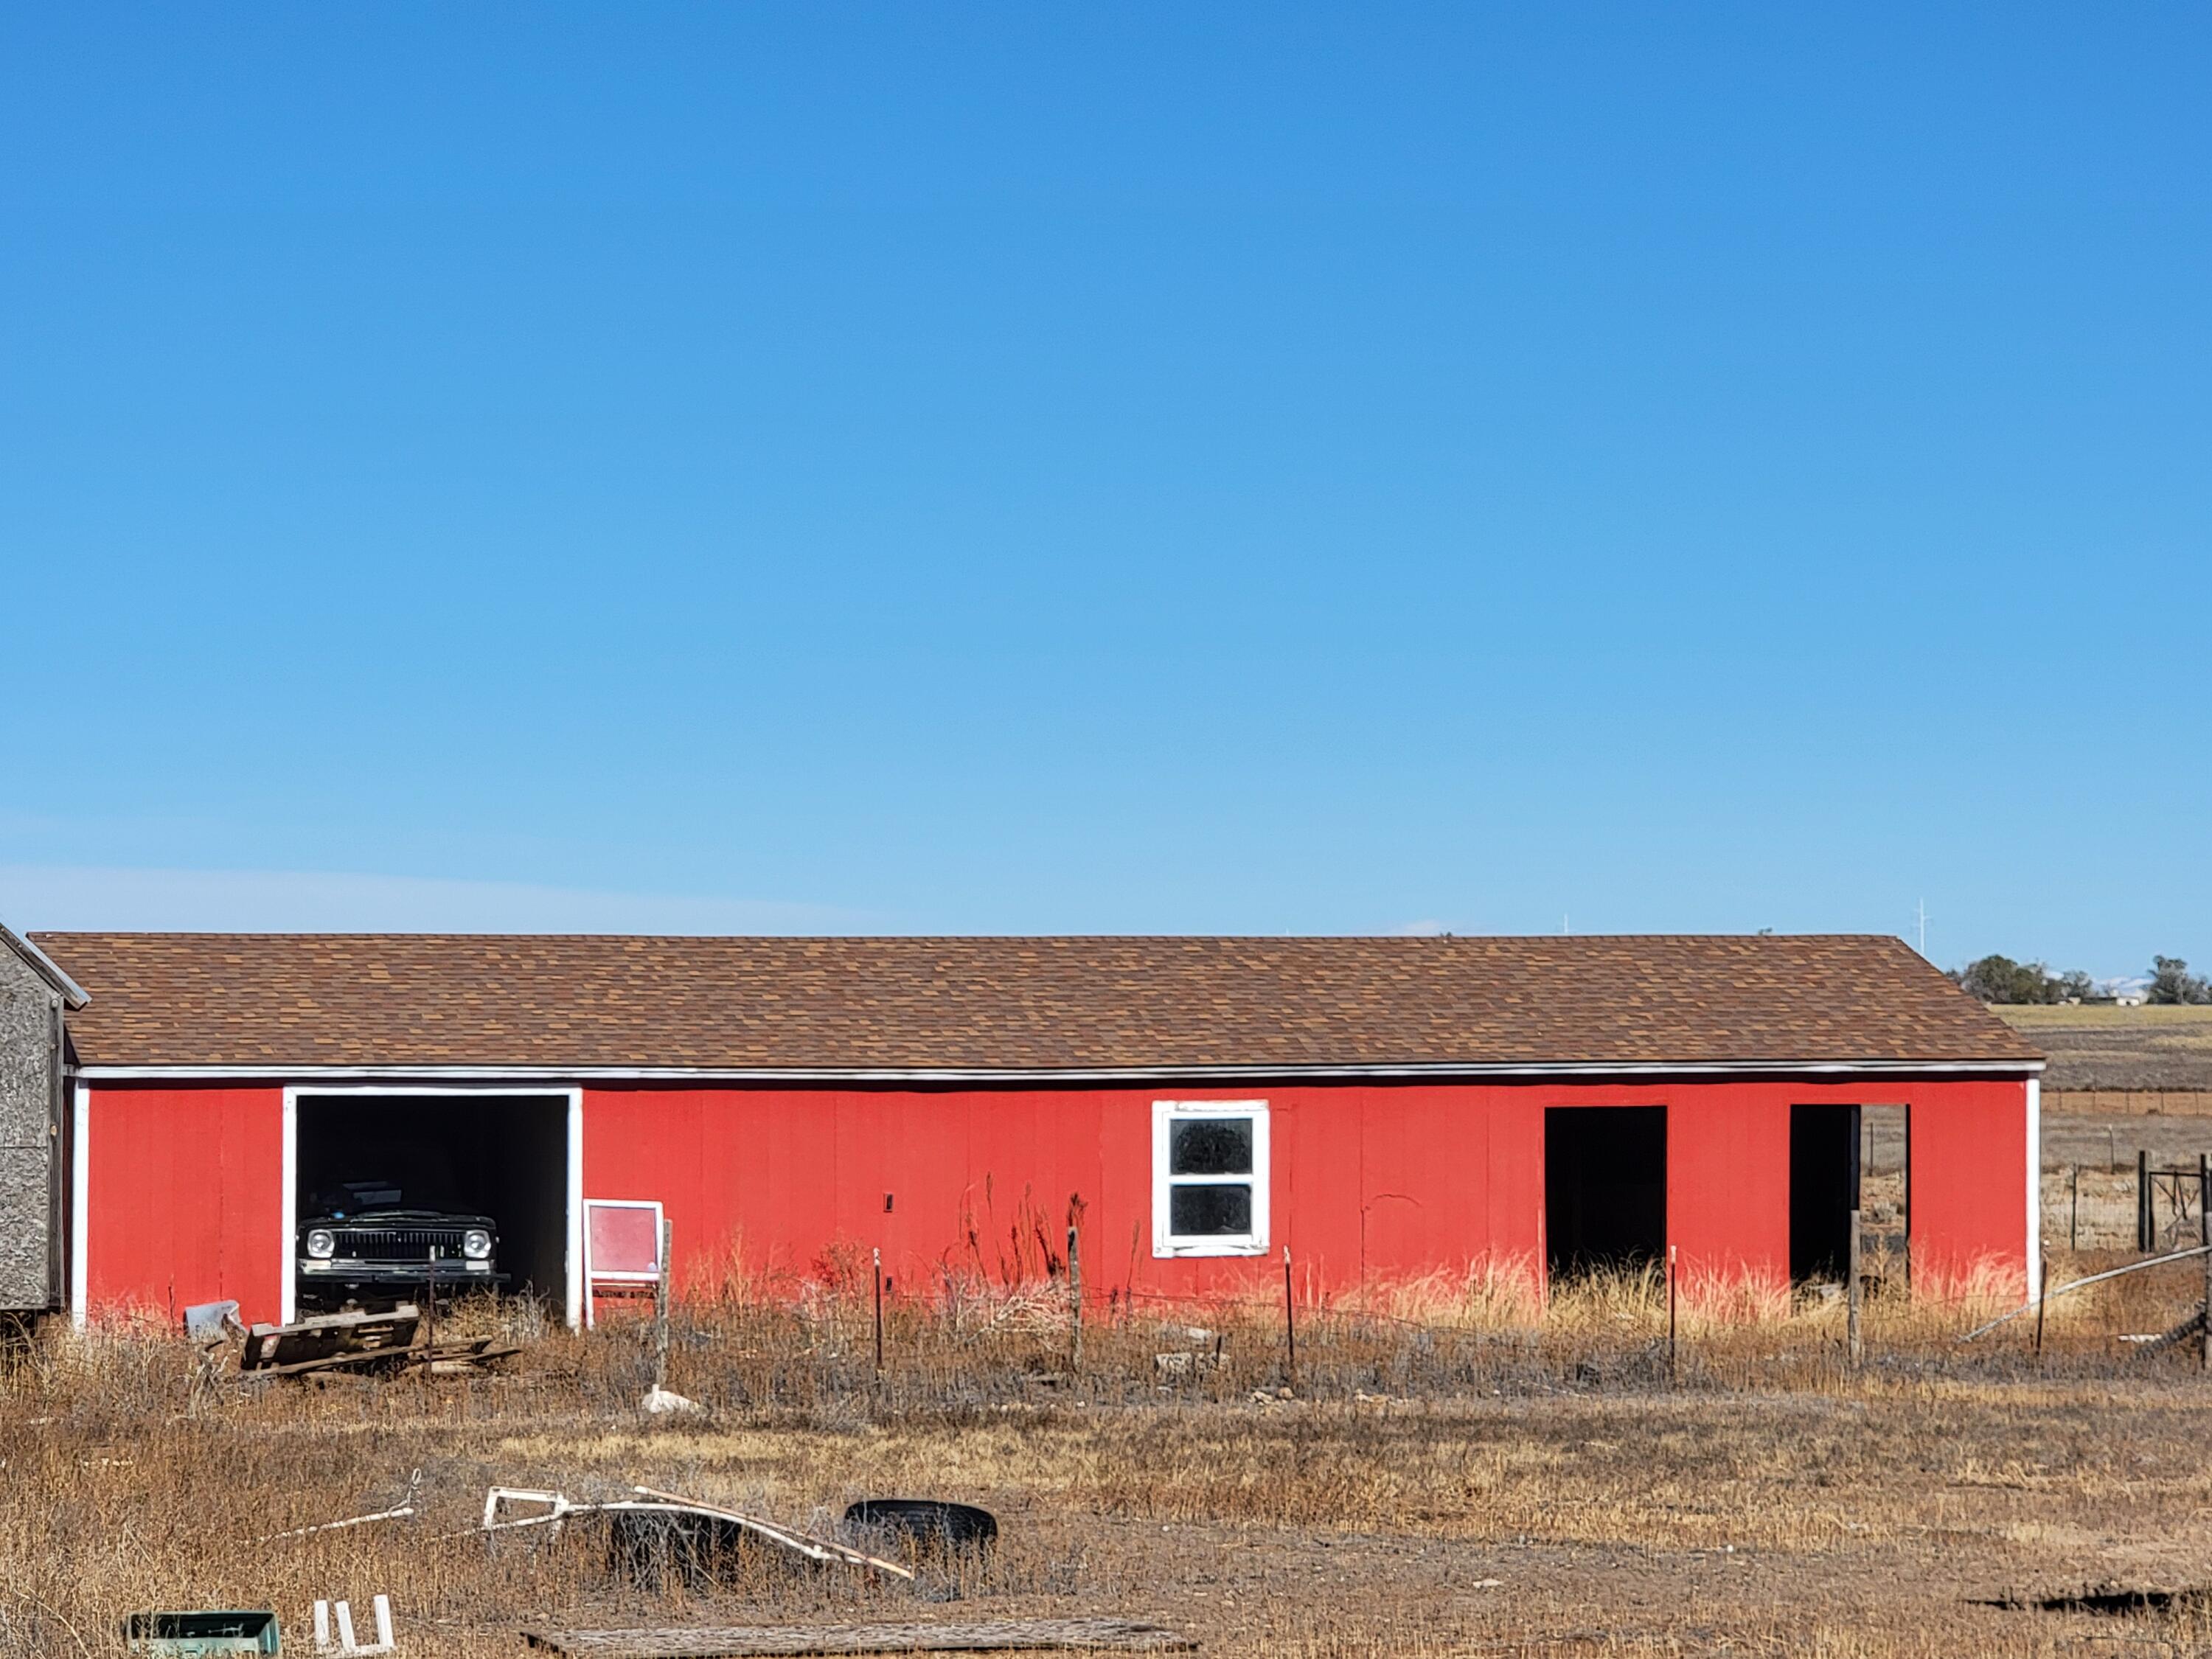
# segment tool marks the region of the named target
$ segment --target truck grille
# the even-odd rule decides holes
[[[454,1227],[396,1228],[392,1229],[335,1227],[336,1255],[339,1258],[386,1263],[428,1263],[434,1247],[443,1260],[460,1260],[465,1228]]]

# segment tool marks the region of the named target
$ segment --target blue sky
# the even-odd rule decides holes
[[[0,916],[21,925],[977,931],[1907,930],[1923,896],[1939,962],[1996,949],[2118,975],[2160,950],[2212,958],[2207,655],[2212,520],[2212,14],[2199,7],[12,7],[0,20]]]

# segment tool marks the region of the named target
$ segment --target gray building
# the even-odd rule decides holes
[[[67,1297],[69,1219],[69,1064],[64,1013],[86,1003],[86,994],[41,951],[3,926],[0,927],[0,1316],[33,1315],[60,1310]]]

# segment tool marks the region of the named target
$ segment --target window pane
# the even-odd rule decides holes
[[[1252,1188],[1245,1184],[1176,1185],[1170,1190],[1170,1231],[1176,1237],[1200,1237],[1249,1234],[1252,1227]]]
[[[1176,1176],[1248,1175],[1253,1173],[1253,1122],[1249,1117],[1182,1118],[1170,1121],[1170,1174]]]

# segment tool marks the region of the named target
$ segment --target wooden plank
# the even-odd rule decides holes
[[[464,1342],[365,1350],[288,1364],[260,1366],[249,1374],[262,1377],[283,1377],[346,1370],[405,1370],[428,1364],[435,1374],[461,1374],[522,1352],[520,1346],[491,1347],[489,1337]]]
[[[415,1305],[404,1303],[393,1310],[374,1313],[361,1311],[313,1317],[289,1326],[258,1324],[251,1327],[240,1359],[241,1370],[280,1371],[287,1366],[307,1364],[343,1354],[382,1353],[406,1348],[414,1343],[420,1316]]]
[[[750,1659],[756,1656],[806,1656],[1084,1650],[1149,1652],[1194,1651],[1197,1642],[1159,1626],[1126,1619],[1091,1618],[989,1620],[954,1623],[885,1623],[830,1626],[779,1626],[617,1630],[527,1630],[523,1632],[532,1645],[582,1659]]]

